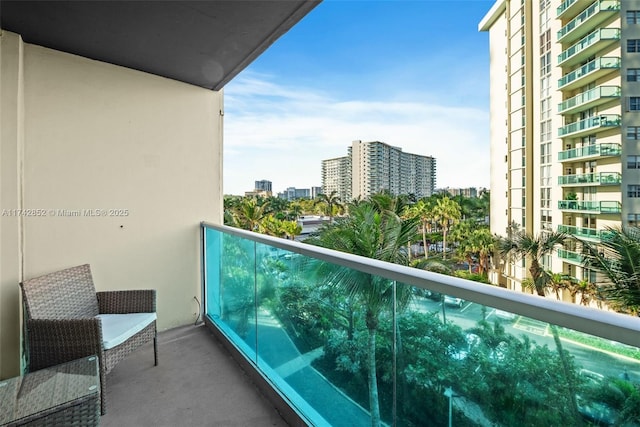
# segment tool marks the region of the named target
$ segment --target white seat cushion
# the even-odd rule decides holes
[[[123,343],[128,339],[145,328],[157,318],[156,313],[128,313],[126,314],[101,314],[96,317],[101,318],[103,339],[103,346],[105,350],[113,348]]]

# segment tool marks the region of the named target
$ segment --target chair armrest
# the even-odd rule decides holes
[[[32,371],[45,368],[91,355],[97,355],[102,364],[102,326],[99,318],[83,318],[81,319],[59,319],[55,320],[43,319],[29,319],[26,324],[27,328],[29,363],[29,370]]]
[[[126,290],[122,291],[113,291],[97,292],[98,306],[100,314],[113,314],[136,313],[141,313],[145,312],[150,313],[156,312],[156,290]]]

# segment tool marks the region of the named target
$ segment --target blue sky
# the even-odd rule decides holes
[[[380,141],[402,148],[406,152],[437,158],[437,187],[489,186],[489,57],[488,34],[478,32],[478,23],[493,4],[494,0],[383,0],[325,0],[225,87],[224,194],[240,194],[253,189],[255,180],[272,180],[274,193],[289,187],[304,188],[321,185],[321,160],[347,155],[347,148],[353,140]]]

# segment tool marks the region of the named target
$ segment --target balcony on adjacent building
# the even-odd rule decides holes
[[[558,104],[558,112],[562,114],[574,114],[608,102],[615,99],[619,99],[621,95],[621,88],[618,86],[600,86],[581,93]]]
[[[573,17],[580,12],[582,6],[583,8],[584,6],[583,2],[576,0],[564,0],[561,4],[556,10],[556,18],[568,19]]]
[[[611,231],[584,227],[580,227],[569,225],[563,225],[558,225],[557,231],[572,235],[580,239],[598,242],[605,240],[612,235]]]
[[[579,121],[568,124],[558,129],[558,136],[562,138],[569,137],[576,137],[590,133],[594,133],[614,127],[620,127],[621,123],[621,115],[607,114],[587,118]]]
[[[581,254],[576,252],[564,249],[558,249],[557,254],[559,258],[566,262],[577,265],[582,265],[584,258]]]
[[[584,213],[603,214],[621,214],[621,203],[617,201],[589,201],[567,200],[560,200],[558,203],[558,210],[569,211]]]
[[[558,160],[562,162],[580,160],[591,160],[599,158],[612,157],[621,156],[621,144],[611,143],[601,143],[586,146],[573,148],[568,150],[562,151],[558,153]]]
[[[574,89],[592,82],[601,77],[615,70],[619,70],[621,66],[621,59],[618,57],[598,57],[577,69],[576,69],[566,74],[558,80],[558,88],[564,91],[573,90]]]
[[[619,0],[599,0],[580,13],[580,14],[570,21],[557,32],[557,42],[570,43],[582,37],[606,20],[620,11],[620,4]]]
[[[620,40],[621,34],[620,29],[616,28],[601,28],[592,32],[564,51],[558,57],[558,65],[563,66],[570,66],[585,60],[604,48]]]
[[[558,184],[561,186],[592,186],[596,185],[600,186],[615,185],[620,185],[622,181],[621,173],[616,172],[598,172],[600,173],[577,174],[558,176]]]

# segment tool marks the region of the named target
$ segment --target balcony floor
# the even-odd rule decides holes
[[[288,426],[276,410],[259,391],[240,367],[204,325],[180,327],[158,334],[158,366],[154,368],[152,346],[148,345],[137,351],[118,364],[107,377],[107,413],[101,419],[102,427],[141,426],[161,427],[166,426]]]

